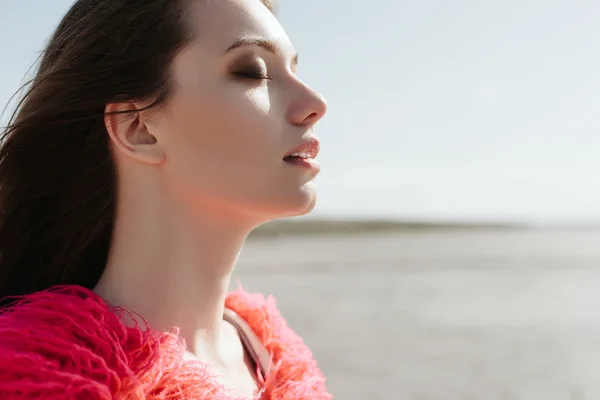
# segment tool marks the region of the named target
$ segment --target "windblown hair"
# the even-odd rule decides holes
[[[35,77],[22,88],[24,94],[1,136],[0,157],[0,298],[31,293],[61,284],[75,284],[91,289],[96,285],[105,268],[114,224],[117,187],[116,170],[104,122],[106,105],[111,102],[132,101],[149,101],[149,108],[158,107],[168,99],[172,90],[170,68],[175,55],[194,38],[194,32],[185,16],[197,0],[78,0],[61,21],[42,54]],[[263,0],[264,4],[273,11],[272,1]]]

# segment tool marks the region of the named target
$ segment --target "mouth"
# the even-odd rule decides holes
[[[318,167],[318,163],[315,159],[319,152],[320,148],[320,144],[319,140],[314,137],[311,137],[307,139],[299,146],[286,155],[283,159],[284,162],[294,165],[302,166],[306,166],[315,168]]]

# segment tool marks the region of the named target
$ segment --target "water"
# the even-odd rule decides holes
[[[376,235],[291,237],[248,241],[241,256],[236,276],[248,290],[273,294],[289,324],[308,342],[328,380],[328,386],[336,399],[494,400],[525,399],[531,400],[600,399],[600,245],[600,231],[430,231]]]

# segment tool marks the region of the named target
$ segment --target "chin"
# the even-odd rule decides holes
[[[315,208],[317,201],[317,192],[313,182],[309,182],[301,187],[280,197],[276,204],[271,203],[271,205],[266,207],[268,214],[267,218],[271,220],[283,218],[303,216],[309,213]]]
[[[316,188],[314,182],[310,181],[301,187],[297,196],[297,206],[295,210],[294,216],[300,216],[305,215],[309,213],[315,208],[317,201],[318,197]]]
[[[306,215],[313,211],[315,207],[317,202],[317,198],[316,193],[312,198],[305,202],[302,206],[297,209],[293,216],[301,216]]]

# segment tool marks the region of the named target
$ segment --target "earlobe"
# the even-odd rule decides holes
[[[128,157],[144,163],[155,165],[164,162],[164,151],[158,142],[156,137],[150,133],[147,126],[144,122],[140,115],[139,109],[132,103],[109,103],[105,108],[104,122],[108,133],[114,146],[119,152]]]

